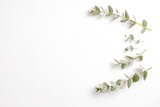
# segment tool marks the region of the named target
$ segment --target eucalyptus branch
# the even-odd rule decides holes
[[[130,42],[130,43],[134,41],[135,43],[136,41],[136,45],[137,44],[141,42],[143,42],[145,41],[135,40],[133,34],[130,34],[125,41],[126,42]],[[125,36],[126,38],[126,35]]]
[[[129,28],[130,28],[137,24],[138,25],[142,27],[143,29],[142,28],[141,33],[143,33],[147,30],[152,31],[151,29],[147,28],[147,21],[145,20],[142,21],[142,24],[141,24],[137,22],[135,17],[133,15],[134,20],[133,20],[129,18],[129,15],[126,9],[125,12],[124,16],[121,16],[116,8],[116,13],[113,13],[113,9],[109,4],[108,6],[108,11],[106,11],[103,7],[99,7],[97,6],[93,7],[90,11],[91,14],[96,15],[100,14],[101,13],[106,16],[111,16],[111,15],[116,17],[114,18],[110,21],[116,20],[118,18],[123,18],[121,19],[123,20],[119,21],[123,23],[128,21],[132,23],[131,24]]]
[[[101,91],[99,92],[104,93],[110,90],[110,91],[114,91],[119,87],[121,90],[125,85],[127,82],[127,87],[130,88],[133,82],[134,83],[139,81],[141,76],[142,76],[143,79],[146,80],[148,73],[149,70],[153,68],[151,67],[146,70],[141,70],[143,71],[138,74],[136,73],[131,77],[130,77],[125,74],[124,75],[128,78],[126,80],[118,79],[115,83],[114,81],[110,81],[110,85],[105,82],[102,84],[98,84],[96,87],[96,92]]]
[[[143,59],[143,54],[146,50],[146,49],[141,53],[139,54],[138,52],[136,57],[126,56],[127,58],[133,61],[139,58],[141,62]]]
[[[119,61],[115,59],[113,60],[118,64],[114,64],[117,66],[120,65],[121,67],[121,69],[123,69],[128,65],[132,65],[134,61],[135,60],[139,58],[140,61],[143,61],[143,53],[147,50],[145,49],[144,51],[139,54],[138,52],[136,57],[126,56],[126,58],[130,59],[128,60],[121,60]]]

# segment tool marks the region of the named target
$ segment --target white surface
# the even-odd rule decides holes
[[[158,0],[88,0],[1,0],[0,3],[0,107],[160,107],[160,103],[159,99],[160,95],[160,80],[159,57],[160,53],[159,48],[160,43],[159,26],[159,21],[160,17],[159,12],[160,8]],[[105,81],[115,80],[119,78],[125,78],[123,74],[124,73],[131,75],[136,71],[128,69],[123,71],[112,68],[113,58],[119,59],[123,59],[124,55],[123,51],[124,47],[128,45],[123,42],[124,38],[124,34],[129,34],[132,33],[145,42],[140,44],[138,52],[142,51],[145,47],[147,50],[144,56],[144,61],[140,64],[148,68],[152,66],[153,68],[149,73],[147,80],[136,83],[129,89],[125,88],[117,91],[104,94],[95,94],[94,86]],[[130,15],[134,14],[140,23],[145,18],[148,22],[148,27],[154,31],[140,35],[141,27],[136,26],[132,29],[126,29],[130,25],[120,23],[119,20],[110,23],[110,18],[104,18],[99,20],[97,17],[89,16],[87,13],[90,8],[95,5],[102,6],[107,6],[109,3],[114,9],[118,8],[120,12],[124,11],[126,8]],[[138,62],[133,66],[139,66]]]

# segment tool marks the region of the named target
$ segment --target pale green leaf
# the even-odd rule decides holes
[[[142,35],[146,30],[144,27],[141,31]]]
[[[130,89],[132,82],[132,80],[130,78],[127,82],[128,89],[129,87]]]
[[[116,17],[111,20],[112,21],[113,21],[117,19],[118,18],[120,17]]]
[[[147,22],[148,21],[144,20],[142,21],[142,25],[146,27],[147,26]]]
[[[132,27],[137,24],[134,22],[130,25],[129,29],[130,28]]]

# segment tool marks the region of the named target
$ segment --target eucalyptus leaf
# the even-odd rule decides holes
[[[119,15],[119,12],[116,8],[116,11]]]
[[[103,93],[107,92],[108,88],[105,86],[104,88],[100,88],[100,92]]]
[[[139,56],[139,58],[142,62],[143,59],[143,56]]]
[[[105,82],[102,84],[105,85],[107,88],[107,92],[109,89],[109,85]]]
[[[125,82],[123,81],[121,81],[119,89],[120,88],[121,89],[125,86]]]
[[[143,79],[146,80],[147,76],[148,72],[147,74],[147,71],[144,71],[143,75]]]
[[[127,82],[128,89],[129,87],[130,89],[132,82],[132,80],[130,78]]]
[[[141,31],[142,35],[146,30],[144,27]]]
[[[111,15],[113,12],[113,10],[111,6],[109,4],[108,6],[108,10]]]
[[[129,29],[130,28],[131,28],[135,25],[137,24],[134,22],[130,25]]]
[[[124,60],[120,60],[120,63],[126,63],[128,62]]]
[[[113,14],[111,13],[107,13],[106,16],[111,16]]]
[[[126,20],[122,20],[119,22],[123,23],[129,20],[124,19]]]
[[[94,10],[91,12],[93,15],[96,15],[100,13],[100,10],[98,6],[95,6]]]
[[[124,75],[129,79],[130,79],[129,76],[128,77],[125,73]]]
[[[120,17],[116,17],[111,20],[112,21],[113,21],[117,19],[118,18]]]
[[[117,90],[115,89],[118,87],[115,87],[111,86],[111,91]]]
[[[97,92],[101,89],[98,88],[96,88],[96,92]]]
[[[121,68],[122,69],[123,69],[128,65],[126,63],[122,63]]]
[[[128,21],[129,17],[127,10],[125,10],[125,17]]]
[[[144,20],[142,21],[142,25],[146,27],[147,26],[147,22],[148,21]]]
[[[122,80],[120,79],[115,82],[117,83],[115,84],[120,85]]]
[[[134,58],[130,56],[125,56],[128,58],[133,60]]]
[[[138,82],[140,78],[138,74],[136,72],[133,76],[133,82]]]

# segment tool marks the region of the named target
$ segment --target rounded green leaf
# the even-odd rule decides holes
[[[115,89],[118,87],[115,87],[111,86],[111,91],[117,90]]]
[[[143,79],[146,80],[147,76],[147,71],[144,71],[143,75]]]
[[[133,76],[133,82],[138,82],[140,78],[138,74],[136,72]]]
[[[100,92],[103,93],[107,92],[108,90],[109,89],[105,86],[106,87],[100,88]]]
[[[107,92],[109,89],[109,85],[105,82],[102,84],[105,85],[107,88]]]
[[[144,20],[142,21],[142,25],[146,27],[147,26],[147,22],[148,21]]]
[[[120,79],[115,82],[117,83],[115,84],[120,85],[122,80],[120,80]]]

